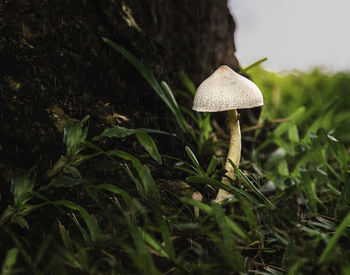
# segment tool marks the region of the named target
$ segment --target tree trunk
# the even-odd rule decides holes
[[[117,123],[112,116],[116,114],[126,115],[130,119],[126,126],[134,127],[138,126],[159,127],[159,120],[145,120],[145,117],[160,117],[170,115],[159,99],[131,65],[104,43],[100,37],[108,37],[126,48],[143,61],[155,74],[159,80],[167,80],[173,88],[179,87],[178,74],[182,69],[197,84],[223,63],[237,70],[238,62],[234,55],[235,48],[233,38],[235,25],[227,7],[227,0],[180,0],[174,1],[152,0],[135,1],[91,0],[15,0],[0,2],[0,68],[2,75],[0,79],[0,149],[1,157],[0,174],[4,175],[13,168],[29,168],[36,163],[40,164],[38,169],[48,170],[50,161],[57,159],[57,152],[63,151],[61,127],[65,119],[79,119],[90,113],[92,121],[90,131],[100,132],[93,125],[104,127]]]

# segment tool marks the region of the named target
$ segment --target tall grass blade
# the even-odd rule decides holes
[[[327,258],[332,251],[333,247],[334,248],[338,241],[341,236],[345,231],[347,229],[349,230],[348,226],[350,225],[350,213],[349,211],[346,217],[345,217],[334,233],[334,234],[328,242],[327,245],[321,255],[319,259],[318,264],[320,264],[324,263],[327,259]]]
[[[94,216],[89,214],[85,208],[73,202],[66,200],[62,200],[60,201],[56,201],[55,203],[59,205],[62,205],[73,210],[79,211],[80,214],[86,224],[90,234],[91,239],[95,244],[95,242],[104,240],[106,236],[103,234],[101,229],[95,217]]]
[[[142,170],[142,174],[140,177],[143,184],[145,190],[146,198],[151,202],[159,203],[160,201],[160,194],[157,186],[152,176],[148,167],[144,165],[143,164]]]
[[[191,199],[187,198],[181,198],[181,201],[186,204],[193,205],[191,206],[197,207],[202,211],[208,215],[213,216],[214,214],[213,205],[212,207],[208,205],[201,202],[195,201]],[[225,216],[225,222],[231,229],[234,232],[241,238],[246,241],[249,241],[250,239],[246,232],[231,219],[227,216]]]
[[[181,128],[185,133],[190,134],[189,130],[189,126],[185,120],[181,112],[181,110],[174,96],[172,91],[165,81],[162,81],[161,84],[161,88],[162,86],[163,90],[174,110],[174,115],[178,123]]]
[[[187,74],[183,71],[182,70],[179,74],[180,81],[182,82],[182,83],[187,89],[191,94],[193,96],[194,96],[196,92],[196,88],[194,84],[190,79]]]
[[[198,173],[203,176],[207,176],[206,175],[204,171],[201,167],[195,155],[191,149],[187,146],[186,145],[185,149],[187,153],[187,154],[196,168]]]
[[[66,229],[59,219],[57,219],[58,223],[58,225],[61,237],[63,243],[65,248],[69,250],[72,250],[73,246],[72,239],[71,239],[69,231]]]
[[[103,41],[124,56],[135,68],[148,83],[168,107],[176,118],[183,132],[186,132],[186,127],[183,122],[184,122],[183,118],[179,110],[176,106],[172,100],[173,96],[170,95],[168,90],[165,92],[159,84],[153,74],[149,71],[147,67],[142,64],[137,58],[124,48],[115,43],[108,38],[102,37]]]
[[[271,206],[273,205],[271,201],[267,199],[263,193],[253,184],[241,170],[237,168],[230,158],[229,161],[232,166],[235,170],[236,173],[238,177],[242,179],[247,186],[259,197],[264,201],[266,205]]]
[[[165,245],[165,249],[171,260],[175,261],[176,258],[175,251],[172,239],[171,232],[170,228],[167,222],[160,212],[161,211],[156,211],[156,219],[159,226],[160,231],[162,236],[163,241]]]
[[[218,164],[218,161],[216,157],[214,155],[211,159],[209,164],[205,173],[209,178],[215,170]]]
[[[242,256],[238,253],[235,240],[233,235],[229,224],[229,220],[227,216],[225,216],[221,206],[217,203],[213,203],[212,206],[213,211],[213,215],[215,219],[220,231],[222,235],[222,242],[217,243],[218,248],[221,250],[222,255],[225,259],[228,265],[230,265],[234,270],[238,270],[242,271],[244,266],[243,260]]]
[[[19,252],[18,248],[11,248],[6,254],[2,267],[2,273],[0,274],[7,275],[13,274],[13,268],[15,265],[17,260],[18,252]]]
[[[134,248],[127,244],[123,245],[126,251],[129,256],[133,261],[133,262],[139,270],[141,274],[161,274],[155,265],[151,255],[146,244],[145,236],[141,228],[136,225],[132,220],[129,224],[129,230],[133,240]]]
[[[264,57],[266,58],[263,58],[246,67],[240,70],[239,73],[242,74],[246,73],[249,70],[255,67],[268,60],[268,58]]]
[[[163,246],[159,244],[157,240],[156,240],[150,235],[146,232],[142,230],[142,234],[144,239],[147,244],[151,246],[154,250],[158,252],[159,254],[168,259],[170,259],[169,255],[168,254],[165,250]]]
[[[254,213],[252,208],[249,204],[245,199],[240,199],[240,203],[245,214],[251,231],[254,232],[256,232],[258,229],[258,221],[256,216]]]
[[[152,158],[158,162],[158,164],[162,164],[162,160],[157,148],[157,147],[153,140],[147,133],[143,132],[137,132],[136,135],[137,138],[140,143],[144,148],[152,157]]]

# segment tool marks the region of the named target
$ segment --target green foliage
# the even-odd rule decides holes
[[[63,142],[65,143],[67,152],[67,157],[71,158],[76,155],[85,148],[84,143],[85,140],[87,136],[87,132],[88,130],[87,128],[83,128],[84,123],[89,119],[89,116],[87,116],[81,121],[79,121],[65,127],[64,126],[64,131]]]
[[[210,113],[197,113],[195,114],[190,110],[178,104],[173,92],[166,82],[164,80],[159,84],[152,72],[145,66],[133,55],[128,51],[119,45],[107,38],[103,38],[103,41],[115,50],[121,54],[129,61],[152,88],[156,94],[160,97],[173,114],[182,134],[182,138],[186,143],[196,148],[196,152],[201,156],[207,156],[213,153],[213,145],[209,138],[212,131],[210,120]],[[186,90],[186,91],[177,90],[177,93],[186,97],[195,95],[195,86],[184,72],[181,72],[179,76]]]
[[[155,77],[149,69],[145,66],[133,55],[125,49],[107,38],[103,38],[104,42],[124,56],[138,71],[141,75],[148,83],[156,93],[163,101],[171,111],[175,117],[178,124],[183,132],[187,134],[191,135],[190,131],[189,126],[186,122],[181,112],[177,102],[169,86],[163,81],[160,85]]]
[[[32,191],[34,187],[35,181],[31,176],[31,171],[28,171],[27,173],[16,175],[15,174],[11,180],[11,191],[13,195],[13,205],[9,205],[3,213],[0,218],[0,226],[4,224],[9,221],[13,223],[17,223],[19,225],[23,228],[29,228],[29,225],[24,217],[33,211],[45,205],[47,203],[32,205],[28,203],[33,197]]]
[[[12,178],[11,185],[11,190],[13,194],[14,198],[14,204],[15,208],[19,209],[23,209],[25,205],[32,197],[30,193],[32,190],[34,186],[34,180],[30,178],[30,174],[28,173],[26,174],[20,175]]]
[[[318,263],[320,264],[327,260],[327,259],[329,255],[336,245],[340,237],[344,232],[346,229],[346,227],[350,225],[350,211],[335,231],[334,234],[329,240],[326,247],[322,253],[319,259],[319,261]]]
[[[129,136],[135,134],[139,142],[144,148],[158,163],[158,164],[162,164],[162,161],[156,145],[153,140],[147,133],[147,131],[156,132],[151,130],[145,129],[137,130],[133,129],[129,129],[119,126],[115,126],[115,127],[104,130],[103,133],[98,136],[95,137],[91,140],[96,141],[100,140],[104,137],[108,137],[111,138],[115,137],[117,138],[121,138]],[[158,133],[163,133],[167,134],[164,132],[158,131]]]
[[[315,128],[321,127],[327,131],[334,130],[336,136],[346,143],[350,142],[350,125],[348,122],[348,108],[350,101],[348,94],[350,87],[350,74],[341,72],[333,74],[327,74],[316,69],[310,73],[304,73],[298,72],[286,74],[279,74],[263,70],[261,67],[254,67],[250,72],[252,79],[261,89],[264,97],[265,104],[263,116],[264,120],[269,120],[284,117],[288,117],[301,106],[305,106],[305,113],[300,119],[297,124],[298,128],[302,135],[307,131],[311,131],[316,132]]]
[[[316,71],[308,75],[279,76],[252,66],[246,68],[263,88],[266,106],[263,112],[263,120],[271,120],[282,116],[288,119],[278,125],[255,131],[256,143],[251,153],[253,161],[246,154],[240,170],[231,162],[237,176],[230,186],[220,182],[225,173],[214,155],[204,168],[203,153],[207,143],[212,146],[210,138],[211,128],[209,114],[196,114],[178,105],[170,88],[164,83],[159,84],[145,66],[118,45],[106,40],[112,46],[120,52],[131,62],[167,105],[177,120],[184,137],[186,160],[160,154],[151,134],[177,135],[149,129],[129,129],[118,126],[104,130],[101,134],[90,138],[85,124],[89,117],[65,127],[64,135],[65,153],[43,177],[34,176],[35,167],[26,172],[14,174],[11,181],[12,201],[0,218],[1,250],[3,254],[2,273],[59,274],[89,273],[94,274],[214,274],[244,273],[279,274],[348,274],[350,263],[350,193],[348,137],[344,103],[349,99],[337,100],[332,94],[346,94],[347,80],[334,76],[323,79],[324,75]],[[177,189],[171,188],[175,181],[155,177],[162,169],[174,169],[183,173],[180,180],[186,179],[190,193],[198,190],[205,198],[200,202],[183,195]],[[113,139],[128,139],[133,137],[151,158],[142,159],[132,153],[108,146]],[[229,191],[234,196],[222,206],[211,201],[219,188]],[[176,91],[176,95],[193,96],[195,89],[193,83],[182,72],[179,77],[188,91]],[[199,209],[199,217],[194,216],[194,208]],[[317,98],[306,93],[306,87],[310,93],[318,94]]]
[[[12,269],[16,262],[18,253],[18,249],[17,248],[13,248],[8,251],[7,252],[2,268],[2,274],[5,275],[9,275],[13,273],[14,273]]]

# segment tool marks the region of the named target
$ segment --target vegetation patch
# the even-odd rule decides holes
[[[244,69],[264,92],[265,104],[257,125],[242,130],[243,134],[252,133],[250,150],[244,153],[240,168],[230,163],[237,176],[233,179],[226,177],[233,185],[222,184],[221,178],[226,176],[221,161],[223,149],[227,148],[227,141],[214,130],[212,117],[206,113],[196,113],[178,103],[180,97],[192,98],[195,91],[193,84],[183,72],[180,77],[184,89],[172,91],[166,82],[159,82],[145,65],[124,49],[110,40],[103,39],[130,62],[153,89],[153,96],[158,96],[166,105],[172,118],[174,131],[140,128],[135,129],[114,125],[93,134],[89,133],[89,116],[75,120],[62,121],[64,152],[43,175],[37,176],[35,162],[31,169],[10,174],[10,190],[12,195],[0,218],[2,274],[26,273],[81,274],[223,274],[244,272],[255,274],[348,274],[350,269],[350,243],[349,126],[346,121],[349,103],[348,90],[350,86],[350,77],[346,74],[327,75],[317,70],[309,74],[275,75],[256,66]],[[235,195],[222,205],[213,201],[219,188]],[[180,154],[168,154],[159,137],[174,141]],[[125,141],[134,144],[134,150],[120,148]]]

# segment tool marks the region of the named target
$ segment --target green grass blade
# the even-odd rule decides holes
[[[168,254],[165,250],[163,246],[158,243],[153,237],[143,230],[141,229],[142,234],[145,241],[149,245],[161,255],[166,258],[168,259],[170,258]]]
[[[165,81],[163,81],[161,82],[161,86],[163,89],[164,93],[167,97],[170,103],[177,112],[179,112],[179,106],[177,102],[171,89]]]
[[[154,76],[148,69],[148,68],[141,63],[136,57],[124,48],[115,43],[109,39],[104,37],[103,36],[103,41],[121,54],[128,60],[148,83],[168,107],[177,119],[178,117],[178,113],[175,107],[163,90]],[[181,128],[183,125],[180,124]]]
[[[0,273],[4,275],[8,275],[12,274],[12,270],[17,260],[18,252],[19,252],[18,248],[11,248],[6,254],[2,267],[2,273]]]
[[[149,201],[159,203],[160,199],[160,196],[158,188],[152,176],[148,167],[144,165],[143,164],[142,170],[142,174],[140,177],[144,187],[145,191],[146,197]]]
[[[249,204],[245,199],[241,199],[240,202],[243,210],[245,214],[251,231],[254,232],[258,229],[258,221],[256,216],[254,213],[252,208]]]
[[[218,247],[222,252],[223,256],[228,264],[234,269],[242,271],[244,266],[243,259],[239,253],[238,254],[236,243],[232,234],[231,227],[229,223],[232,222],[226,215],[225,217],[222,207],[218,203],[213,203],[212,207],[213,211],[213,217],[214,217],[222,235],[222,243],[217,243]],[[234,225],[233,229],[237,229]]]
[[[22,244],[18,238],[13,232],[9,231],[9,233],[15,243],[18,250],[21,254],[22,254],[23,258],[28,265],[28,266],[33,267],[33,262],[32,258],[29,253],[25,250]],[[13,251],[12,253],[14,253]]]
[[[83,236],[85,243],[89,245],[92,245],[91,235],[90,237],[88,233],[85,229],[81,224],[74,213],[72,213],[71,216],[71,218],[80,231]]]
[[[195,155],[191,149],[187,146],[186,145],[185,149],[187,153],[187,154],[196,168],[198,173],[203,176],[207,176],[206,175],[204,171],[201,167]]]
[[[139,142],[144,148],[151,156],[153,158],[160,164],[162,164],[162,161],[156,145],[151,137],[146,133],[147,129],[142,130],[130,129],[124,127],[116,126],[115,127],[107,129],[104,130],[99,136],[95,136],[92,140],[97,141],[103,138],[103,137],[114,138],[121,138],[129,136],[135,134]]]
[[[345,218],[343,220],[334,233],[334,234],[328,242],[326,247],[322,253],[319,259],[318,264],[321,264],[326,261],[326,260],[328,256],[332,251],[333,247],[334,248],[338,241],[341,236],[350,224],[350,211]]]
[[[225,216],[225,221],[227,224],[232,230],[232,231],[236,233],[239,237],[248,242],[250,241],[250,239],[248,235],[240,226],[227,216]]]
[[[140,161],[135,157],[128,153],[120,150],[112,150],[105,153],[111,156],[116,156],[125,160],[131,161],[134,167],[138,173],[141,178],[142,174],[142,165]]]
[[[13,206],[9,205],[4,211],[1,216],[0,219],[0,227],[4,224],[16,213],[16,209]]]
[[[80,270],[83,270],[83,267],[81,263],[74,257],[73,253],[71,253],[66,249],[60,246],[58,246],[57,249],[60,253],[65,259],[68,262],[74,267]]]
[[[306,119],[305,115],[306,109],[304,106],[301,106],[292,114],[288,117],[293,121],[280,124],[274,131],[273,133],[275,137],[279,137],[280,136],[289,130],[291,123],[293,122],[296,124],[305,119]]]
[[[134,248],[132,248],[129,244],[123,246],[129,256],[137,267],[141,273],[145,274],[145,270],[149,274],[162,274],[158,270],[155,265],[152,257],[146,245],[145,240],[142,229],[136,224],[132,220],[129,224],[129,230],[133,240]]]
[[[110,39],[103,37],[103,41],[115,50],[117,51],[125,57],[137,70],[142,76],[150,85],[154,90],[169,107],[171,107],[170,103],[169,102],[161,88],[158,82],[152,73],[132,54],[124,48],[110,40]]]
[[[336,210],[337,216],[340,216],[348,210],[350,205],[350,184],[345,182],[340,195],[337,202],[335,212]]]
[[[89,115],[88,115],[80,121],[75,122],[72,124],[65,127],[64,126],[64,131],[63,142],[66,144],[67,156],[71,157],[77,154],[82,150],[84,149],[84,143],[87,136],[88,127],[84,128],[83,127],[84,123],[89,119]]]
[[[161,83],[161,86],[171,105],[175,112],[174,111],[174,115],[178,123],[183,130],[184,132],[189,133],[188,129],[188,125],[183,116],[181,112],[181,110],[177,102],[171,89],[164,80]]]
[[[94,242],[100,241],[104,239],[105,239],[105,235],[103,234],[101,229],[96,219],[93,215],[90,215],[84,207],[73,202],[66,200],[62,200],[60,201],[56,201],[57,204],[62,205],[73,210],[79,211],[80,214],[86,224],[90,234],[91,240]]]
[[[213,186],[219,189],[220,188],[233,194],[234,195],[239,194],[246,198],[250,201],[254,203],[256,205],[262,205],[259,201],[252,196],[250,194],[243,190],[230,185],[224,184],[221,182],[214,179],[201,176],[191,176],[186,178],[186,181],[190,183],[197,183],[206,184],[212,186]]]
[[[72,239],[71,239],[69,231],[67,230],[58,218],[57,218],[59,230],[60,232],[61,239],[63,243],[65,248],[69,250],[72,250],[73,246]]]
[[[42,260],[45,254],[46,256],[51,248],[49,246],[52,241],[52,237],[50,234],[50,236],[45,238],[41,244],[40,243],[39,251],[38,251],[34,261],[34,265],[36,266],[40,265],[39,264]],[[45,263],[46,265],[46,262]]]
[[[211,159],[207,169],[205,173],[209,178],[211,174],[214,173],[215,170],[218,164],[218,161],[216,157],[214,155]]]
[[[191,95],[194,96],[196,92],[196,88],[194,84],[190,79],[187,74],[183,71],[182,70],[179,74],[180,81],[181,81],[183,85],[187,88],[188,92],[190,92]]]
[[[162,215],[163,214],[159,211],[157,211],[156,214],[156,219],[159,226],[160,231],[162,236],[163,242],[165,245],[165,249],[171,260],[175,261],[176,257],[173,241],[172,242],[171,230],[167,221]]]
[[[130,206],[132,200],[130,196],[127,192],[120,188],[111,184],[102,184],[97,187],[100,188],[121,196],[128,206],[129,204]]]
[[[199,127],[200,124],[200,120],[197,118],[196,114],[194,114],[192,110],[190,110],[187,108],[183,106],[180,106],[180,109],[183,114],[185,114],[190,117],[192,121],[196,123]]]
[[[273,205],[265,196],[247,177],[241,170],[237,168],[233,162],[229,159],[229,161],[232,166],[235,170],[235,171],[238,176],[238,177],[242,178],[245,184],[259,197],[264,201],[266,205],[271,206]]]
[[[188,204],[194,207],[197,207],[206,214],[211,216],[214,215],[213,209],[214,208],[204,203],[200,202],[187,198],[184,197],[180,199],[183,203]],[[245,231],[237,224],[231,219],[227,216],[225,216],[225,224],[234,232],[245,241],[249,241],[250,239]]]
[[[162,160],[157,148],[157,147],[152,138],[145,132],[136,132],[136,136],[138,140],[140,143],[144,148],[152,157],[155,160],[161,165],[162,164]]]
[[[266,58],[263,58],[246,67],[242,69],[240,69],[239,73],[241,74],[245,73],[249,70],[255,67],[268,60],[268,58],[264,57]]]
[[[17,209],[19,209],[23,208],[26,203],[32,198],[31,192],[33,189],[35,183],[34,179],[30,178],[30,173],[26,173],[21,175],[11,178],[11,192],[13,193],[14,199],[14,205],[15,205]]]
[[[81,246],[78,242],[74,242],[74,245],[77,251],[77,252],[75,255],[75,256],[77,260],[80,264],[83,270],[86,272],[90,271],[89,256],[88,258],[87,250],[86,248]]]
[[[197,207],[202,211],[207,214],[210,215],[212,214],[212,207],[204,203],[193,200],[189,198],[184,197],[180,199],[182,203],[188,204],[192,206]]]
[[[129,165],[125,165],[124,168],[124,169],[129,176],[135,184],[136,188],[140,195],[144,197],[145,195],[144,187],[143,186],[141,182],[133,173],[128,166]]]
[[[124,127],[118,126],[114,126],[114,127],[106,129],[99,135],[94,137],[92,140],[92,141],[96,141],[100,140],[104,137],[113,138],[113,137],[120,138],[126,137],[131,135],[135,133],[135,130],[133,129],[129,129]]]

